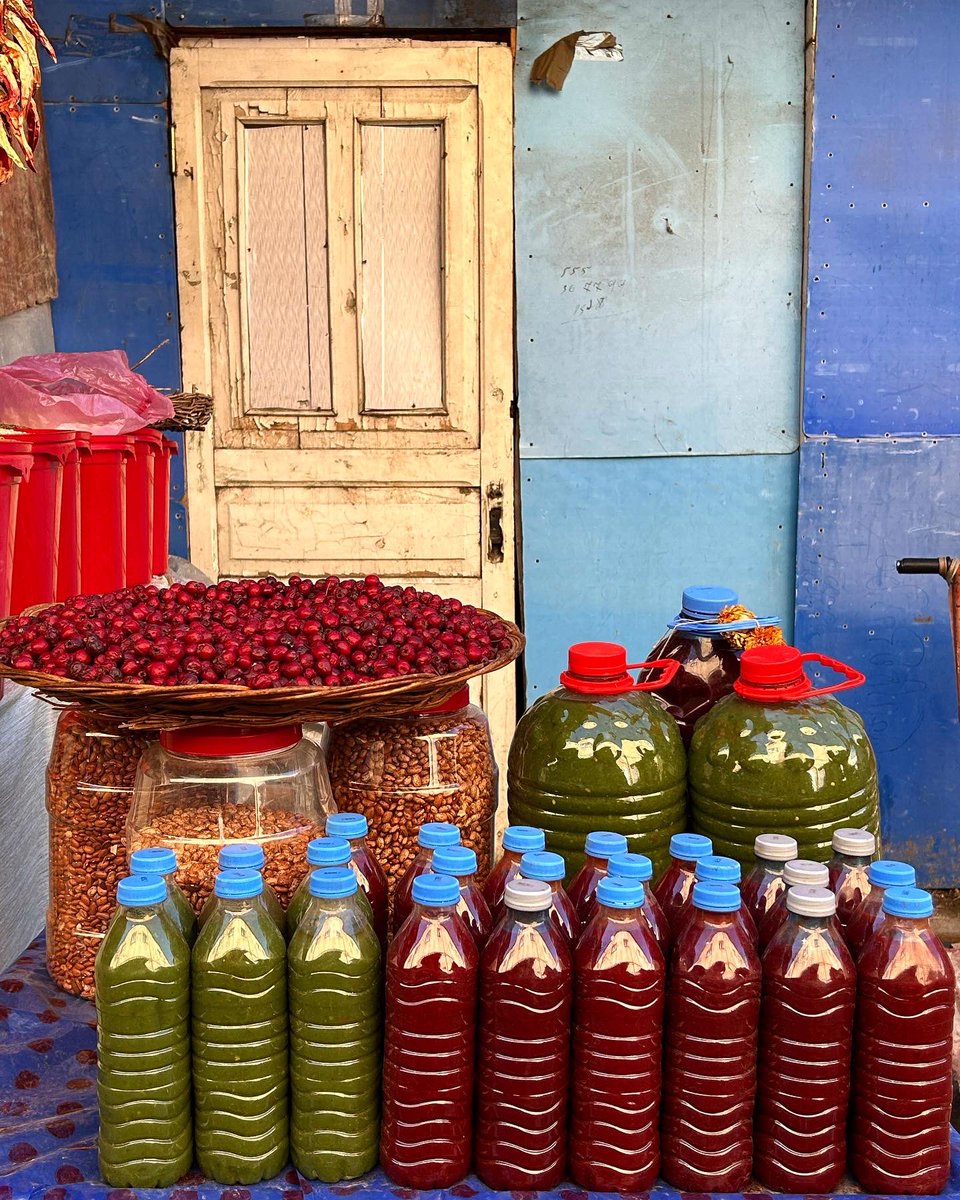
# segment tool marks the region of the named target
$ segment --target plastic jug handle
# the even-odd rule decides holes
[[[803,653],[801,657],[801,663],[815,662],[843,676],[843,681],[825,687],[814,689],[804,694],[804,698],[830,694],[860,686],[866,682],[866,676],[861,672],[837,660],[815,653]]]
[[[676,675],[680,667],[679,659],[666,658],[639,663],[626,665],[628,670],[651,669],[658,668],[662,671],[660,675],[652,679],[641,682],[636,682],[631,690],[640,691],[655,691],[670,684]]]

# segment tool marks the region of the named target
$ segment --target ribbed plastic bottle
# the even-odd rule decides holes
[[[693,828],[712,838],[717,852],[750,864],[757,829],[796,836],[802,857],[825,862],[830,858],[832,834],[836,828],[860,826],[879,831],[878,772],[874,753],[859,714],[839,702],[833,694],[864,683],[863,674],[840,662],[783,645],[763,645],[744,650],[733,694],[723,698],[697,723],[689,748],[689,799]],[[840,673],[842,681],[816,687],[803,669],[809,664],[817,674]]]
[[[545,835],[543,830],[527,826],[511,825],[504,832],[502,842],[502,854],[488,875],[483,887],[484,895],[495,920],[499,917],[503,901],[503,893],[507,882],[519,874],[520,861],[524,854],[545,851]]]
[[[355,1178],[376,1167],[379,1152],[382,1021],[381,952],[377,935],[358,899],[358,878],[349,867],[315,869],[310,878],[310,900],[288,947],[291,1111],[290,1145],[293,1164],[303,1176],[329,1183]]]
[[[674,834],[670,841],[670,864],[654,885],[654,895],[659,905],[673,937],[682,914],[690,902],[695,879],[695,867],[698,859],[714,852],[710,839],[700,834],[681,833]]]
[[[460,889],[454,877],[423,873],[412,882],[414,909],[394,936],[387,957],[383,1100],[380,1152],[381,1167],[395,1184],[416,1189],[445,1188],[461,1181],[470,1169],[473,1132],[474,1069],[479,956],[473,937],[456,910]]]
[[[437,848],[433,853],[432,869],[435,873],[448,875],[456,878],[460,889],[460,897],[457,910],[474,937],[478,948],[481,952],[492,929],[492,917],[476,878],[478,863],[476,852],[472,848],[460,845]]]
[[[567,939],[550,919],[551,888],[544,882],[516,878],[505,888],[506,913],[488,941],[481,957],[480,1009],[477,1052],[477,1104],[474,1164],[477,1175],[491,1190],[549,1190],[563,1179],[566,1163],[566,1125],[573,981],[572,958]]]
[[[856,961],[871,936],[884,922],[883,899],[886,889],[894,887],[916,887],[916,871],[910,864],[897,860],[881,859],[869,864],[867,871],[870,890],[859,906],[853,910],[848,920],[846,931],[847,942]]]
[[[165,847],[151,847],[134,851],[130,856],[130,870],[132,875],[152,876],[157,875],[163,878],[166,884],[166,896],[164,907],[176,924],[188,945],[192,945],[196,935],[197,919],[192,906],[176,882],[177,859],[173,849]]]
[[[592,830],[604,829],[626,835],[631,850],[648,854],[658,871],[665,866],[669,836],[685,827],[686,818],[686,755],[678,727],[657,698],[644,694],[668,683],[679,667],[672,658],[655,663],[628,664],[625,647],[613,643],[585,641],[569,648],[567,669],[560,674],[560,686],[537,699],[520,718],[511,745],[508,762],[508,809],[511,822],[545,829],[547,850],[563,854],[570,877],[581,868],[585,836]],[[656,668],[656,676],[638,684],[629,672],[639,667]]]
[[[312,839],[307,843],[306,854],[307,872],[292,895],[288,907],[286,917],[288,932],[291,937],[297,928],[310,899],[310,878],[315,869],[349,866],[351,862],[351,845],[345,838],[325,836]],[[368,914],[372,922],[373,916],[372,907],[368,907]]]
[[[525,854],[521,858],[519,878],[549,883],[552,895],[550,918],[566,936],[572,951],[580,932],[579,918],[563,885],[565,873],[565,862],[561,855],[550,852],[542,851]]]
[[[757,1037],[761,986],[761,968],[755,947],[745,938],[735,918],[741,904],[740,892],[730,883],[699,882],[692,889],[695,915],[674,944],[669,972],[661,1128],[662,1176],[672,1187],[691,1192],[739,1192],[750,1177],[753,1157],[752,1120],[756,1080]]]
[[[766,1187],[777,1191],[802,1194],[834,1193],[845,1171],[847,1155],[846,1138],[857,978],[855,965],[835,923],[836,897],[827,889],[800,885],[790,888],[786,898],[788,916],[763,955],[757,1101],[754,1119],[754,1175]]]
[[[256,870],[262,873],[265,863],[265,854],[261,844],[236,842],[226,845],[219,850],[218,865],[220,871],[240,869]],[[272,887],[264,879],[260,902],[283,934],[286,929],[285,911]],[[202,929],[214,908],[216,897],[214,890],[207,899],[199,916],[198,929]]]
[[[804,859],[794,859],[784,865],[783,874],[784,888],[780,892],[762,920],[758,930],[758,945],[761,955],[787,917],[786,899],[789,889],[794,886],[807,886],[823,888],[829,888],[829,873],[826,864]]]
[[[283,935],[258,900],[264,883],[257,869],[230,869],[219,872],[215,882],[215,907],[194,945],[192,960],[192,1032],[196,1157],[202,1172],[217,1183],[249,1185],[276,1175],[288,1161],[288,1043],[286,949]]]
[[[933,904],[930,894],[919,889],[890,887],[883,896],[884,924],[868,941],[858,963],[858,996],[853,1078],[854,1095],[849,1158],[854,1176],[865,1191],[880,1194],[937,1195],[946,1185],[950,1172],[951,1057],[956,985],[954,969],[942,945],[930,926]]]
[[[785,863],[798,858],[798,847],[796,839],[789,835],[765,833],[757,836],[754,843],[755,863],[743,879],[741,890],[744,905],[750,913],[758,930],[764,917],[786,886],[782,876]]]
[[[829,864],[830,886],[837,898],[837,924],[845,932],[850,918],[866,897],[870,890],[868,869],[876,854],[877,844],[875,835],[869,830],[844,828],[834,832],[832,842],[834,855]]]
[[[707,855],[697,860],[695,867],[695,881],[730,883],[739,889],[741,877],[741,867],[739,862],[726,856],[714,855]],[[745,937],[756,945],[758,937],[756,926],[746,905],[742,902],[735,915],[735,920]],[[680,937],[685,926],[695,916],[692,904],[679,914],[676,930],[676,938]]]
[[[351,863],[360,888],[369,901],[373,915],[373,924],[384,954],[386,950],[389,912],[389,889],[386,876],[368,842],[369,828],[367,817],[363,813],[347,812],[337,812],[328,815],[325,830],[326,836],[343,838],[349,842],[351,849]]]
[[[660,1170],[659,1115],[661,1073],[661,1046],[665,989],[665,960],[643,910],[643,882],[609,875],[598,887],[598,910],[575,950],[575,991],[569,1161],[570,1176],[577,1185],[591,1191],[642,1192],[652,1187]]]
[[[98,1051],[99,1159],[101,1177],[110,1187],[131,1189],[169,1187],[188,1171],[193,1161],[190,1048],[190,949],[164,907],[166,884],[161,876],[136,876],[120,880],[117,891],[118,909],[100,945],[95,964]]]
[[[393,935],[398,931],[414,906],[412,891],[414,882],[417,877],[432,870],[433,851],[442,846],[451,846],[460,844],[461,836],[459,828],[455,825],[445,822],[428,822],[421,825],[418,832],[418,850],[412,862],[397,884],[394,892],[391,928]]]
[[[567,892],[577,914],[582,929],[593,913],[593,897],[599,882],[608,872],[608,861],[611,856],[626,853],[628,849],[627,838],[622,834],[606,831],[595,831],[587,834],[584,845],[585,857],[581,868],[573,879]]]
[[[608,877],[621,878],[642,884],[641,910],[665,958],[669,952],[672,939],[669,926],[651,887],[653,864],[647,856],[633,853],[612,856],[608,861]]]

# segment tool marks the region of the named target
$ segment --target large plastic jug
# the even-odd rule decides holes
[[[539,698],[522,716],[515,732],[508,760],[508,797],[510,822],[544,829],[547,849],[564,855],[571,877],[583,865],[585,835],[598,828],[627,835],[630,850],[648,854],[658,872],[666,865],[670,835],[685,828],[685,752],[676,722],[648,692],[670,681],[679,668],[675,660],[627,665],[625,647],[607,642],[586,642],[569,647],[568,669],[560,675],[560,687]],[[639,667],[660,667],[657,677],[638,684],[627,671]]]
[[[789,646],[761,646],[744,651],[734,693],[718,702],[696,727],[689,750],[689,790],[693,826],[713,839],[715,852],[737,858],[745,865],[752,863],[755,836],[761,832],[776,832],[796,837],[801,857],[826,862],[832,855],[832,835],[837,828],[858,826],[879,832],[878,777],[874,753],[860,717],[830,694],[864,683],[864,676],[853,668],[817,654],[803,654]],[[804,671],[805,663],[818,663],[844,676],[843,681],[815,688]]]

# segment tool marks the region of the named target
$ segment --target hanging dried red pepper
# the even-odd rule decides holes
[[[35,169],[33,152],[39,140],[40,122],[35,96],[40,80],[40,69],[37,42],[56,60],[53,48],[34,17],[33,0],[0,0],[0,185],[12,176],[15,167]]]

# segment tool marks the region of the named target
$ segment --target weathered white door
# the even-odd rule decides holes
[[[213,576],[266,573],[370,574],[447,594],[514,616],[512,62],[508,46],[396,40],[186,38],[171,54],[177,234],[184,387],[213,393],[216,417],[205,433],[187,435],[187,469],[191,554]],[[515,683],[512,670],[485,679],[483,695],[502,765],[513,728]]]

